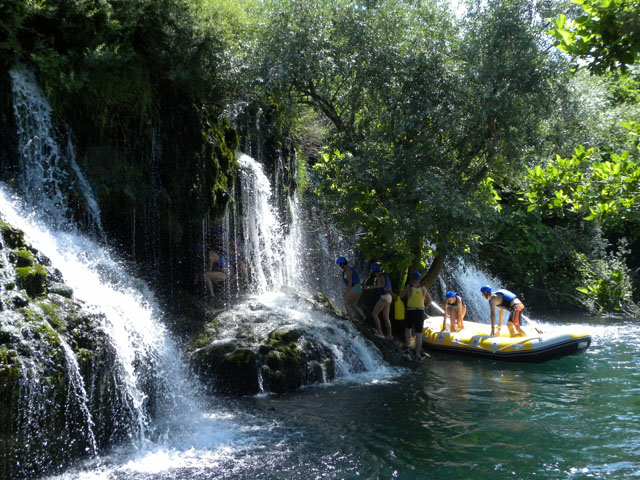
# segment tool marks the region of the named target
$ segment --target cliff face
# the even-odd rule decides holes
[[[131,433],[126,420],[127,400],[119,389],[115,352],[102,329],[100,316],[85,310],[49,259],[24,241],[24,233],[0,221],[0,476],[4,478],[30,478],[67,465],[75,459],[90,455],[116,439],[123,439]]]

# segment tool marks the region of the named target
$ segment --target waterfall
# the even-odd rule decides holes
[[[265,174],[262,164],[243,153],[239,157],[240,170],[238,188],[233,192],[237,202],[236,210],[222,222],[221,228],[226,234],[227,249],[231,238],[238,241],[242,256],[247,262],[251,279],[248,291],[254,295],[233,306],[231,310],[220,315],[216,319],[222,333],[217,342],[233,342],[244,338],[243,347],[257,349],[259,344],[250,339],[263,339],[276,330],[295,328],[303,332],[299,342],[300,349],[313,344],[327,353],[318,356],[333,364],[331,378],[347,378],[365,373],[388,374],[379,351],[361,336],[349,321],[341,322],[327,314],[316,310],[300,298],[316,292],[319,285],[341,285],[332,253],[322,250],[324,231],[317,221],[309,222],[295,195],[286,196],[284,204],[291,222],[286,226],[276,203],[273,185],[283,173],[276,165],[273,182]],[[312,253],[309,244],[320,251]],[[314,229],[310,236],[308,228]],[[326,365],[321,363],[320,367],[324,369]],[[322,378],[329,378],[324,372]],[[263,379],[259,376],[260,386]],[[232,278],[231,283],[238,282]]]
[[[243,235],[243,254],[251,266],[251,290],[255,292],[264,292],[281,287],[285,282],[285,272],[283,266],[283,260],[285,253],[282,242],[283,234],[282,225],[274,201],[270,182],[263,170],[263,166],[247,155],[239,155],[242,206],[241,219]]]
[[[492,287],[494,291],[502,287],[503,289],[501,280],[488,274],[480,269],[472,265],[468,265],[464,262],[461,259],[452,273],[459,292],[462,296],[467,306],[467,319],[484,323],[488,323],[490,314],[486,299],[484,299],[480,293],[480,288],[484,285],[488,285]],[[523,315],[523,319],[535,326],[538,323],[528,317]]]
[[[127,436],[139,447],[178,425],[196,421],[200,409],[198,387],[189,380],[184,361],[162,322],[162,314],[152,293],[144,283],[130,275],[121,263],[99,244],[75,228],[65,192],[70,188],[68,172],[76,172],[72,183],[83,192],[94,227],[101,231],[100,214],[92,193],[73,156],[63,156],[51,124],[51,109],[35,83],[33,76],[23,70],[13,69],[12,74],[16,119],[21,160],[21,191],[28,202],[14,195],[3,185],[0,189],[0,212],[4,221],[24,231],[27,241],[47,256],[73,290],[75,298],[80,299],[88,310],[96,312],[102,320],[100,327],[107,336],[116,354],[117,367],[112,373],[127,410],[112,420],[128,432]],[[73,351],[60,336],[67,360],[70,382],[70,396],[81,405],[90,446],[95,450],[90,410],[87,404],[87,394]],[[74,150],[69,145],[66,150],[68,155]]]
[[[79,191],[83,195],[85,212],[88,219],[88,227],[101,237],[104,235],[96,199],[87,181],[77,164],[70,134],[65,148],[61,148],[52,125],[52,110],[36,83],[33,73],[23,68],[14,68],[10,70],[12,84],[14,111],[18,133],[18,149],[22,163],[20,186],[23,194],[33,207],[37,207],[42,216],[46,218],[49,224],[57,228],[73,228],[73,213],[70,209],[67,194],[73,190]]]

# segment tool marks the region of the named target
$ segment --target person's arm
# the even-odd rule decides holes
[[[495,322],[495,301],[496,297],[492,296],[489,300],[490,311],[491,329],[491,336],[495,335],[494,334]],[[501,311],[499,313],[501,316]]]
[[[422,290],[423,288],[423,298],[425,306],[426,307],[432,303],[432,299],[427,289],[423,285]]]
[[[443,315],[443,322],[442,326],[441,331],[444,331],[446,327],[447,311],[447,301],[445,300],[443,307],[444,314]]]

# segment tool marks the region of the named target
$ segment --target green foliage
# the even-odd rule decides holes
[[[556,209],[566,209],[571,212],[579,212],[585,214],[587,220],[597,220],[613,228],[624,222],[640,223],[640,154],[638,136],[640,132],[640,123],[631,121],[625,124],[628,131],[629,150],[619,153],[611,152],[603,161],[594,161],[594,149],[585,149],[581,146],[577,147],[571,158],[563,158],[558,155],[543,168],[539,166],[528,169],[528,185],[526,195],[529,202],[529,211],[539,208],[549,211]]]
[[[624,257],[629,253],[624,242],[615,254],[609,255],[602,259],[590,260],[584,255],[577,255],[576,262],[579,268],[582,286],[576,288],[582,295],[581,301],[590,310],[600,312],[617,312],[624,311],[637,313],[637,309],[632,300],[632,286],[629,271]]]
[[[573,19],[569,19],[564,14],[557,17],[553,22],[554,29],[549,31],[555,40],[555,44],[560,50],[580,58],[588,63],[588,68],[595,73],[602,73],[608,70],[625,69],[640,59],[640,3],[636,0],[572,0],[582,8],[584,14]]]
[[[117,0],[45,0],[19,3],[12,8],[13,2],[4,8],[10,9],[13,19],[0,25],[8,30],[13,52],[26,56],[39,67],[39,79],[56,111],[63,112],[69,109],[79,109],[105,127],[124,119],[131,119],[139,125],[144,119],[158,115],[160,99],[157,94],[163,84],[202,100],[219,102],[223,92],[233,93],[233,77],[237,70],[238,40],[248,20],[241,5],[225,0],[144,0],[133,2]]]
[[[576,292],[577,288],[586,285],[583,281],[582,264],[576,259],[583,258],[593,262],[604,257],[606,244],[599,226],[593,222],[585,222],[579,215],[566,211],[555,211],[543,215],[540,210],[527,210],[526,206],[516,194],[512,193],[502,201],[501,222],[496,225],[491,235],[484,238],[480,252],[481,256],[495,274],[525,296],[537,309],[563,310],[570,307],[579,308],[592,308]]]
[[[495,180],[502,182],[521,167],[523,144],[529,141],[548,105],[548,70],[531,21],[533,17],[523,1],[495,2],[473,11],[464,25],[456,27],[454,17],[434,3],[393,1],[366,7],[350,0],[314,2],[292,0],[285,2],[266,2],[267,20],[260,36],[261,77],[268,88],[315,108],[333,127],[330,145],[314,166],[317,182],[316,191],[330,217],[358,239],[358,246],[365,254],[399,270],[424,260],[435,244],[438,253],[467,251],[489,225],[497,197],[494,187]]]

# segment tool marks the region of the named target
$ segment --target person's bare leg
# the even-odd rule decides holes
[[[390,303],[385,302],[385,305],[383,311],[383,315],[385,322],[386,328],[388,332],[387,337],[392,337],[392,331],[391,324],[389,316],[390,308]]]
[[[372,315],[377,331],[380,335],[384,335],[382,331],[379,317],[379,313],[381,312],[384,307],[386,302],[382,300],[378,300],[378,301],[374,307],[372,314]]]

